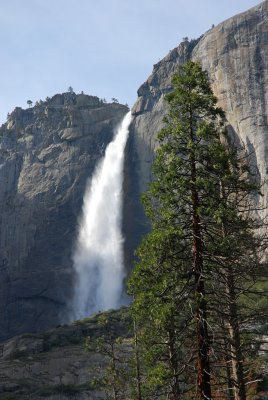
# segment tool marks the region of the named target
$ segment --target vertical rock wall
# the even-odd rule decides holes
[[[90,177],[97,162],[104,153],[105,147],[112,137],[115,129],[127,111],[127,107],[117,104],[104,104],[96,97],[66,93],[54,97],[31,108],[24,110],[17,108],[10,116],[7,123],[0,128],[0,307],[0,339],[13,336],[20,333],[45,329],[56,325],[66,318],[68,303],[72,295],[73,275],[71,255],[76,233],[77,220],[80,213],[86,181]]]
[[[72,295],[73,276],[71,254],[86,181],[92,173],[97,161],[104,152],[106,145],[111,139],[115,127],[127,112],[127,108],[118,104],[105,104],[95,97],[65,92],[26,110],[17,109],[11,114],[7,123],[0,128],[0,340],[23,332],[41,330],[57,324],[66,315],[68,302]],[[167,55],[163,60],[156,64],[150,77],[138,90],[138,99],[132,110],[134,117],[126,150],[124,192],[125,196],[124,207],[125,259],[129,269],[133,263],[133,253],[142,235],[149,229],[140,201],[140,194],[145,190],[151,178],[150,168],[156,145],[156,134],[160,130],[165,112],[164,96],[171,88],[171,78],[180,64],[191,58],[199,61],[209,74],[214,92],[226,114],[229,125],[235,137],[247,146],[258,177],[265,181],[268,169],[267,161],[268,141],[267,105],[268,61],[268,0],[259,5],[218,25],[196,40],[185,41]],[[267,204],[268,189],[265,185],[263,202]]]
[[[150,170],[153,155],[156,145],[156,134],[161,129],[165,108],[164,96],[171,88],[171,77],[177,71],[178,67],[188,59],[198,60],[209,75],[214,93],[218,98],[219,104],[225,111],[230,130],[237,140],[244,143],[251,157],[251,161],[257,178],[263,181],[267,180],[268,164],[268,124],[267,119],[268,111],[267,107],[268,93],[268,2],[267,0],[246,12],[233,17],[206,32],[202,37],[196,40],[183,42],[155,66],[151,75],[138,91],[138,99],[132,110],[134,117],[131,129],[132,153],[136,161],[130,178],[131,182],[130,186],[135,189],[135,204],[133,215],[137,220],[135,241],[128,244],[132,250],[136,246],[140,236],[146,231],[144,220],[138,218],[140,207],[138,202],[139,194],[145,191],[148,183],[151,179]],[[262,201],[267,206],[268,188],[265,184],[264,189],[265,196]]]

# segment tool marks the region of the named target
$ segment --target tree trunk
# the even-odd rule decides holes
[[[203,249],[201,232],[200,219],[198,212],[199,204],[199,199],[196,184],[196,161],[193,152],[190,157],[191,169],[192,191],[192,209],[193,215],[192,220],[193,242],[193,271],[195,278],[195,291],[198,304],[196,312],[197,326],[198,357],[197,360],[197,382],[200,399],[208,400],[211,399],[210,367],[209,356],[209,341],[207,323],[207,309],[205,297],[205,286],[203,272]],[[191,135],[193,141],[193,131]]]
[[[206,302],[204,298],[205,294],[204,281],[203,274],[202,243],[200,235],[200,224],[198,216],[196,215],[193,222],[194,240],[194,262],[195,284],[195,289],[198,300],[198,307],[196,312],[197,324],[198,353],[197,368],[198,377],[197,378],[197,382],[199,390],[199,398],[206,400],[211,399],[210,369],[209,354],[209,342],[207,324],[207,311]]]
[[[230,352],[231,354],[229,342],[226,340],[225,339],[224,346],[224,350],[226,355],[225,358],[226,365],[227,385],[227,400],[235,400],[234,398],[233,385],[232,374],[231,357]],[[222,325],[223,327],[224,325],[224,321]]]
[[[169,352],[169,359],[170,367],[172,371],[172,395],[171,400],[176,400],[180,399],[180,389],[178,375],[178,362],[175,345],[175,338],[174,321],[172,316],[170,326],[168,333],[168,338],[169,338],[168,342]]]
[[[241,348],[240,337],[240,333],[238,321],[238,314],[235,296],[234,285],[234,280],[233,273],[232,269],[228,269],[227,276],[227,285],[226,289],[228,297],[229,320],[227,328],[229,333],[230,343],[230,349],[232,372],[232,376],[234,384],[234,400],[246,400],[246,391],[244,379],[244,375],[243,360]]]
[[[232,383],[233,389],[232,391],[234,400],[246,400],[246,390],[244,378],[243,358],[241,349],[240,336],[240,332],[238,320],[238,313],[236,299],[233,265],[227,265],[226,272],[226,290],[228,305],[228,316],[227,327],[229,338],[229,350],[231,366]],[[222,227],[222,233],[223,237],[226,237],[227,233],[226,227],[223,222]],[[221,185],[221,189],[223,198],[225,197],[225,192],[224,187],[225,186]]]

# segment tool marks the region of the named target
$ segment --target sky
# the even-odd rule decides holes
[[[156,63],[181,42],[183,37],[197,38],[211,27],[234,15],[261,3],[260,0],[110,0],[0,0],[0,124],[5,122],[8,113],[17,106],[27,108],[27,100],[37,101],[67,91],[70,85],[76,93],[82,92],[110,100],[114,97],[121,103],[132,106],[137,98],[137,89],[147,79]]]

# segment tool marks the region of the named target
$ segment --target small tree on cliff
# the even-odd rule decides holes
[[[216,373],[215,360],[220,347],[226,342],[225,357],[231,364],[231,389],[236,400],[245,400],[246,396],[239,325],[242,317],[237,309],[241,296],[246,290],[245,281],[250,278],[250,271],[260,265],[259,251],[263,245],[263,239],[255,240],[253,220],[250,215],[250,196],[260,189],[251,182],[248,168],[240,162],[236,148],[228,149],[223,110],[216,106],[217,100],[211,90],[207,74],[203,72],[199,64],[188,61],[172,79],[174,90],[166,97],[170,107],[165,119],[166,126],[158,135],[160,146],[157,152],[153,168],[155,178],[144,200],[146,211],[152,223],[152,231],[143,242],[138,252],[140,260],[130,281],[130,290],[134,297],[133,308],[136,320],[140,322],[145,338],[150,345],[151,361],[156,365],[158,361],[165,360],[169,373],[162,369],[158,383],[169,382],[170,398],[177,400],[186,391],[191,391],[191,382],[187,382],[187,369],[196,370],[197,397],[204,400],[212,399],[212,385],[223,372]],[[222,303],[221,295],[225,301],[228,296],[228,303]],[[211,360],[213,368],[213,381],[211,370]],[[214,323],[221,329],[215,330]],[[218,288],[214,282],[219,282]]]

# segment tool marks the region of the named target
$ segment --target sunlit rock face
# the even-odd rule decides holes
[[[71,256],[76,235],[77,221],[81,211],[82,201],[87,180],[91,175],[97,162],[104,153],[106,145],[112,138],[116,127],[127,112],[127,107],[115,103],[105,104],[96,97],[72,93],[57,95],[26,110],[16,108],[7,121],[0,129],[0,304],[0,340],[24,332],[42,330],[65,320],[67,309],[73,290],[73,273]]]
[[[234,133],[247,148],[261,178],[265,181],[268,159],[268,150],[267,122],[268,108],[267,104],[268,92],[268,0],[257,6],[226,21],[205,34],[193,51],[192,57],[201,62],[203,66],[209,73],[213,90],[218,99],[220,105],[226,112],[227,119]]]
[[[136,189],[130,199],[135,200],[132,213],[137,230],[140,234],[148,229],[144,220],[141,216],[142,211],[139,201],[139,194],[145,191],[151,179],[150,169],[154,151],[156,147],[156,134],[161,128],[166,105],[164,101],[164,96],[171,88],[171,77],[178,70],[178,66],[190,59],[199,61],[204,69],[208,71],[214,93],[218,98],[219,104],[225,111],[230,130],[236,141],[243,142],[251,155],[251,159],[257,178],[265,181],[268,168],[268,128],[267,124],[268,78],[268,0],[248,11],[233,17],[211,29],[198,39],[190,41],[186,40],[170,52],[165,58],[155,65],[152,73],[148,79],[138,90],[138,98],[132,110],[134,117],[129,140],[132,144],[131,154],[135,162],[129,175],[129,187]],[[126,241],[129,248],[135,247],[139,240],[139,234],[135,235],[134,242]],[[266,185],[264,189],[265,195],[262,201],[267,205],[268,189]]]

